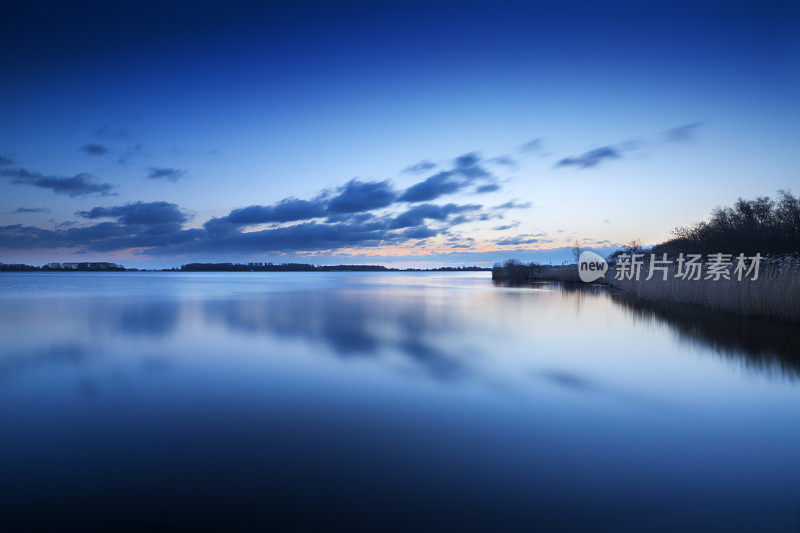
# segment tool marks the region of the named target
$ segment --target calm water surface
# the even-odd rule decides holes
[[[800,493],[800,331],[795,327],[733,319],[685,309],[644,307],[598,290],[567,290],[557,286],[515,289],[493,286],[488,273],[15,273],[0,275],[0,529],[74,526],[119,529],[158,526],[268,530],[324,530],[643,531],[797,531]]]

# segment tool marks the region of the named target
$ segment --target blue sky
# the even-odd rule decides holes
[[[491,262],[508,257],[562,261],[575,238],[601,249],[638,238],[649,244],[667,238],[672,228],[702,219],[715,206],[800,186],[797,150],[800,138],[800,24],[797,4],[788,2],[540,3],[294,3],[262,5],[256,2],[47,4],[5,2],[0,9],[1,72],[0,108],[0,261],[115,260],[134,266],[169,266],[187,261],[240,260],[333,263],[375,262],[414,265]]]

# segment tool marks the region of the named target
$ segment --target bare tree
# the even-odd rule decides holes
[[[577,238],[574,242],[572,249],[573,254],[575,258],[576,265],[579,261],[580,256],[582,252],[582,248],[581,247],[580,242]]]

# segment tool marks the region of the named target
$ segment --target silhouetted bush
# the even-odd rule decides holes
[[[580,281],[578,274],[577,265],[543,265],[536,263],[524,264],[516,260],[509,260],[501,264],[495,264],[492,270],[492,278],[494,281],[505,282],[511,284],[522,284],[530,282],[539,281],[576,282]]]
[[[651,252],[656,254],[667,253],[671,256],[681,253],[697,253],[704,254],[721,253],[754,255],[759,252],[763,255],[800,257],[800,199],[787,191],[780,191],[777,199],[762,197],[752,200],[739,199],[733,207],[719,207],[712,212],[710,220],[673,230],[673,238],[654,247]]]

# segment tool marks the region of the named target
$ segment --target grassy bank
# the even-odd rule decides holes
[[[606,276],[610,285],[630,295],[643,300],[700,306],[717,312],[770,319],[786,322],[800,323],[800,269],[787,267],[781,269],[767,266],[763,268],[757,280],[700,280],[694,281],[673,278],[675,272],[669,272],[666,282],[658,275],[647,281],[643,275],[641,280],[616,280],[613,267]]]
[[[659,274],[648,281],[644,274],[637,280],[617,280],[613,265],[604,277],[596,282],[606,285],[627,295],[645,301],[699,306],[716,312],[751,317],[765,318],[785,322],[800,323],[800,268],[796,264],[780,267],[763,266],[757,280],[685,280],[674,277],[674,270],[669,272],[666,282]],[[495,265],[492,276],[495,281],[519,285],[545,281],[571,283],[581,283],[578,274],[577,265],[549,266],[508,261],[501,265]]]

